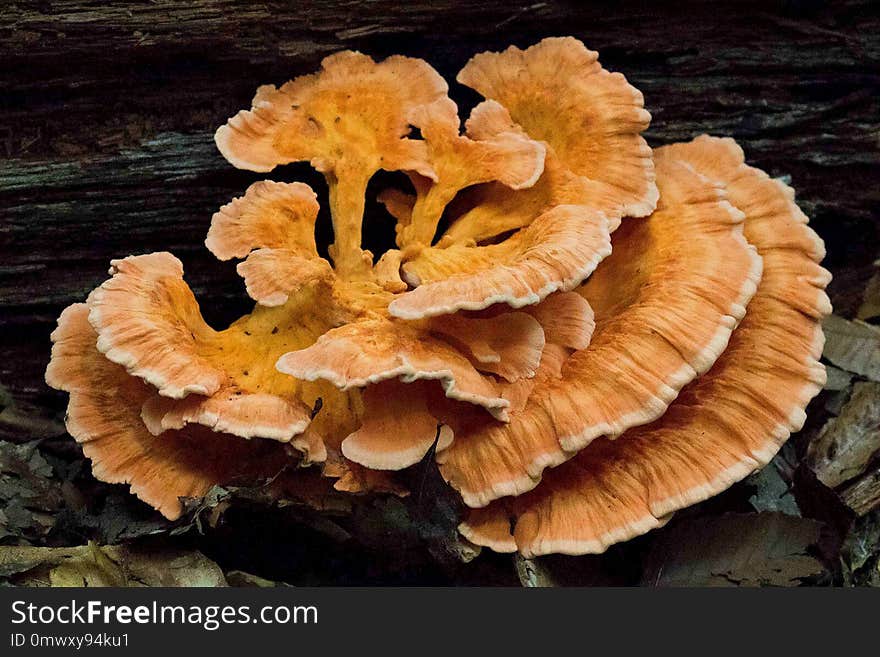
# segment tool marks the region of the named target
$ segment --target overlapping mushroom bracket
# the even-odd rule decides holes
[[[475,508],[460,529],[471,540],[499,551],[519,551],[526,555],[599,553],[611,545],[663,525],[672,512],[715,495],[768,462],[793,431],[799,430],[805,421],[805,407],[825,383],[825,371],[819,360],[824,340],[820,320],[832,310],[824,290],[831,276],[818,264],[824,256],[824,246],[794,202],[792,189],[745,164],[742,151],[732,140],[702,136],[689,143],[663,147],[654,152],[661,194],[659,209],[643,225],[633,223],[615,235],[615,252],[579,291],[595,307],[597,327],[592,344],[566,361],[560,380],[532,395],[524,411],[503,429],[478,427],[458,453],[450,449],[442,466]],[[693,227],[680,225],[687,212],[678,203],[685,199],[700,215],[727,213],[727,229],[706,232],[712,241],[728,241],[720,251],[692,250]],[[674,206],[678,224],[692,234],[675,237],[672,228],[659,225]],[[500,466],[489,466],[500,451],[512,456]],[[732,240],[753,245],[737,256]],[[655,230],[680,243],[663,245]],[[673,261],[680,256],[691,259],[684,269]],[[693,187],[682,197],[686,178]],[[624,282],[640,279],[635,290]],[[668,188],[674,176],[678,190]]]
[[[328,56],[319,72],[258,90],[250,110],[240,112],[215,133],[219,150],[234,166],[260,172],[308,160],[327,180],[334,239],[324,260],[314,239],[319,202],[306,184],[262,180],[214,214],[205,245],[221,260],[235,259],[256,309],[220,332],[206,325],[176,257],[160,252],[113,261],[110,280],[61,315],[46,380],[70,394],[68,425],[102,480],[130,483],[134,492],[171,519],[181,514],[180,497],[203,495],[214,483],[285,481],[285,490],[316,488],[305,466],[316,464],[339,492],[406,491],[395,472],[416,464],[433,450],[443,476],[471,510],[459,530],[475,544],[527,554],[600,552],[613,543],[657,527],[675,510],[710,496],[764,464],[803,421],[805,405],[822,385],[820,318],[829,310],[822,246],[786,187],[747,165],[734,142],[706,137],[652,151],[641,136],[650,121],[641,94],[620,75],[602,69],[597,55],[574,38],[550,38],[528,48],[476,55],[457,78],[484,96],[463,126],[444,80],[424,61],[395,55],[379,63],[357,52]],[[367,186],[378,170],[403,171],[413,189],[384,189],[378,198],[397,221],[395,247],[375,256],[361,247]]]

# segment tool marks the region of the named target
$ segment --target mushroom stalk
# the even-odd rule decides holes
[[[369,277],[372,265],[372,255],[361,248],[363,218],[364,214],[366,189],[373,172],[357,171],[348,171],[344,176],[337,176],[335,172],[327,173],[329,192],[329,202],[334,233],[334,242],[328,249],[334,263],[334,267],[339,277],[346,280],[362,280]]]
[[[415,245],[430,246],[434,239],[442,215],[446,207],[459,191],[457,187],[434,185],[426,194],[418,196],[413,207],[411,220],[401,231],[398,238],[400,248]]]

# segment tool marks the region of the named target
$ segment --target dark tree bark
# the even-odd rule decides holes
[[[827,264],[836,277],[832,292],[839,313],[851,315],[880,242],[877,174],[880,121],[880,14],[876,3],[853,0],[826,5],[810,2],[760,3],[721,7],[714,3],[678,3],[667,11],[633,2],[587,5],[553,0],[528,4],[444,0],[323,2],[143,1],[110,4],[95,0],[12,2],[0,11],[0,345],[0,382],[19,402],[58,412],[65,400],[47,390],[42,378],[50,347],[48,337],[58,313],[104,279],[110,258],[165,249],[180,256],[209,321],[221,325],[249,307],[232,264],[216,262],[202,245],[212,212],[261,176],[232,169],[215,150],[211,133],[232,114],[247,106],[258,83],[278,83],[315,69],[323,56],[343,48],[355,48],[379,57],[397,52],[426,58],[449,80],[475,52],[531,43],[546,35],[573,34],[601,53],[604,66],[624,73],[643,92],[654,119],[648,138],[655,145],[707,133],[736,137],[752,162],[773,174],[790,176],[800,201],[829,248]],[[322,191],[324,183],[304,166],[272,172],[275,179],[303,179]],[[477,97],[453,84],[454,99],[467,106]]]

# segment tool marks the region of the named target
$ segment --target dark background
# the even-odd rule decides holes
[[[69,1],[5,2],[0,10],[0,379],[8,412],[0,418],[0,437],[16,441],[55,435],[66,397],[48,389],[42,381],[55,320],[63,307],[81,299],[105,278],[110,258],[169,249],[183,260],[187,276],[210,323],[220,326],[250,307],[233,264],[217,262],[202,245],[212,213],[262,175],[234,170],[214,149],[213,131],[239,109],[247,108],[258,84],[279,83],[317,68],[323,56],[350,47],[380,58],[395,52],[425,58],[451,82],[452,94],[466,112],[476,96],[450,81],[473,53],[514,44],[523,47],[549,35],[574,35],[599,52],[604,67],[624,73],[643,93],[654,120],[646,137],[653,146],[706,133],[736,137],[750,162],[776,176],[789,176],[802,206],[829,249],[825,264],[835,276],[830,290],[836,313],[849,318],[858,304],[880,244],[878,165],[880,161],[880,5],[875,2],[698,3],[454,2],[449,0],[314,2],[235,2],[223,0],[117,2]],[[309,182],[322,197],[324,182],[304,165],[274,171],[271,178]]]

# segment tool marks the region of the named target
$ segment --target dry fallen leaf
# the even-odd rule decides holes
[[[810,443],[806,460],[822,483],[833,488],[865,472],[874,456],[880,449],[880,383],[868,382],[859,382],[854,385],[850,399],[842,408],[838,417],[829,420],[817,437]]]
[[[835,365],[843,369],[875,381],[880,381],[880,329],[861,321],[850,321],[835,315],[830,315],[822,322],[826,339],[823,356]]]
[[[148,549],[125,546],[99,546],[93,542],[85,546],[64,548],[0,546],[0,580],[14,585],[36,587],[83,587],[150,587],[154,586],[189,587],[225,587],[228,583],[219,567],[199,552],[169,549]]]
[[[54,515],[61,509],[64,503],[60,482],[53,477],[53,469],[37,449],[38,441],[20,444],[0,441],[0,539],[9,538],[30,541],[42,538],[50,531],[55,521]]]
[[[768,511],[780,512],[792,516],[800,516],[801,514],[791,490],[790,482],[785,480],[776,465],[779,455],[768,466],[749,476],[744,482],[755,487],[755,493],[749,499],[750,504],[759,512]]]
[[[857,519],[845,541],[841,549],[841,558],[852,583],[858,585],[868,584],[876,586],[880,581],[877,568],[880,551],[880,513],[875,513]]]
[[[794,517],[779,513],[760,513],[688,520],[674,524],[660,533],[648,557],[642,584],[655,586],[797,586],[804,580],[821,575],[825,569],[808,551],[819,540],[821,524],[814,520]]]

